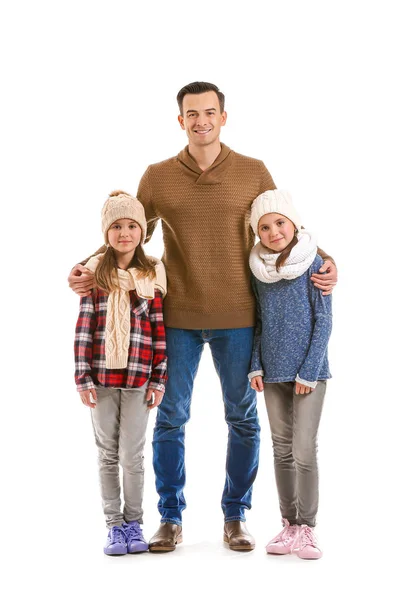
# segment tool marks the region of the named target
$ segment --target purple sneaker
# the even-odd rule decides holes
[[[148,544],[145,540],[140,525],[137,521],[131,521],[131,522],[123,524],[123,528],[126,539],[128,553],[136,553],[148,551]]]
[[[126,537],[124,531],[123,526],[113,526],[108,533],[106,544],[104,548],[104,553],[108,555],[123,555],[127,554],[127,546]]]

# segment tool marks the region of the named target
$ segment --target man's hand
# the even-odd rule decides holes
[[[91,290],[94,286],[94,274],[82,265],[78,263],[72,270],[68,278],[69,285],[73,291],[81,297],[85,297],[90,295]]]
[[[252,378],[250,384],[251,388],[258,392],[262,392],[264,389],[264,384],[261,376],[256,376]]]
[[[295,394],[299,395],[300,394],[307,394],[313,391],[314,388],[309,387],[299,383],[300,382],[296,382],[295,390]]]
[[[335,265],[332,261],[327,259],[320,268],[319,273],[311,275],[311,279],[316,287],[323,290],[322,295],[329,295],[332,293],[333,289],[337,282],[337,269]]]
[[[148,388],[146,396],[146,400],[148,404],[148,409],[152,409],[160,405],[162,401],[164,394],[165,393],[161,391],[156,389],[150,388]],[[152,399],[153,397],[153,401],[152,403]]]
[[[84,405],[85,405],[91,408],[95,408],[96,407],[96,403],[91,400],[91,395],[93,399],[93,400],[97,402],[97,397],[96,390],[93,388],[86,390],[80,392],[80,397]]]

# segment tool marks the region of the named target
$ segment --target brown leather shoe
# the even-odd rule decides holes
[[[240,521],[231,521],[224,524],[224,542],[228,543],[230,549],[240,551],[249,551],[255,549],[255,541],[251,534],[247,530],[244,522]]]
[[[149,550],[152,552],[167,552],[174,551],[177,545],[183,541],[182,534],[182,527],[172,523],[161,523],[157,531],[149,542]]]

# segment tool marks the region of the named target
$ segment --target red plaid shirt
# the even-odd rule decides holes
[[[75,379],[78,391],[90,389],[99,384],[106,387],[123,388],[130,388],[141,387],[148,379],[150,388],[165,391],[167,358],[165,332],[163,320],[162,302],[162,293],[156,289],[154,299],[148,300],[139,298],[134,290],[130,291],[131,321],[130,342],[127,367],[123,369],[106,369],[105,348],[105,330],[108,295],[102,290],[95,289],[90,296],[81,298],[79,315],[76,328],[75,343]]]

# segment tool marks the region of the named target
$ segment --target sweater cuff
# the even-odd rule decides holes
[[[250,382],[254,377],[259,376],[263,377],[264,375],[264,371],[262,370],[256,370],[258,371],[253,371],[248,374],[248,378]]]
[[[314,389],[315,389],[317,385],[317,381],[310,382],[299,377],[299,375],[297,375],[295,379],[296,382],[311,388]]]

